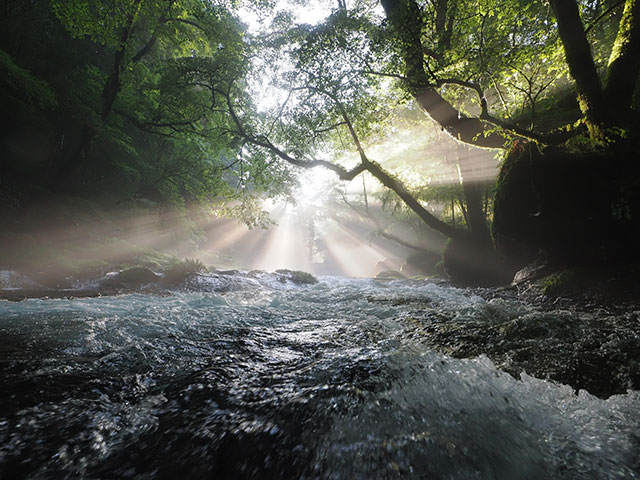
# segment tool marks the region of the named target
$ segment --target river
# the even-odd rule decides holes
[[[260,278],[239,277],[223,286],[203,276],[199,288],[167,295],[134,294],[83,299],[32,299],[19,302],[0,301],[0,478],[56,479],[60,478],[379,479],[640,479],[640,392],[633,391],[603,399],[558,383],[522,375],[517,379],[501,371],[485,356],[456,360],[429,349],[416,326],[430,311],[440,322],[469,320],[492,322],[492,315],[513,318],[535,315],[535,308],[513,300],[487,301],[468,290],[418,281],[383,281],[326,277],[310,287],[281,282],[265,274]]]

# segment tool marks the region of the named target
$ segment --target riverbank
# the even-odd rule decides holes
[[[485,354],[499,368],[518,379],[523,371],[537,378],[552,380],[570,386],[577,391],[583,389],[601,398],[640,389],[640,304],[635,297],[626,297],[622,300],[612,301],[590,296],[585,293],[571,297],[553,297],[542,294],[542,288],[530,284],[522,294],[515,290],[476,290],[475,292],[487,300],[489,305],[501,305],[516,302],[525,306],[523,312],[515,317],[496,315],[493,322],[465,319],[433,323],[419,328],[425,343],[436,350],[456,358],[471,358]],[[542,311],[543,315],[529,315],[527,308]]]
[[[235,270],[220,270],[208,268],[195,259],[187,259],[166,264],[161,270],[154,271],[147,267],[137,266],[117,271],[96,272],[92,275],[86,274],[76,277],[67,277],[59,281],[56,289],[50,285],[40,284],[23,274],[14,271],[0,270],[0,300],[19,301],[32,298],[49,299],[62,299],[85,298],[133,294],[170,295],[179,292],[194,292],[221,293],[251,287],[271,287],[275,284],[307,285],[317,283],[317,278],[306,272],[282,269],[270,273],[257,270],[246,272]]]

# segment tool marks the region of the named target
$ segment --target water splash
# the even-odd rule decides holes
[[[29,300],[18,303],[0,302],[0,475],[4,478],[58,478],[62,477],[123,478],[159,478],[173,476],[235,478],[367,478],[499,479],[525,478],[637,478],[640,467],[640,395],[635,391],[603,400],[556,383],[522,375],[520,380],[502,372],[485,356],[460,361],[432,351],[411,326],[438,314],[437,322],[502,322],[548,315],[514,301],[486,301],[469,291],[414,281],[381,282],[363,279],[324,278],[319,284],[308,287],[239,280],[223,292],[189,292],[167,296],[135,295],[69,300]]]

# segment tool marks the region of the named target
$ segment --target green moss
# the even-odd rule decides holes
[[[539,209],[539,201],[533,188],[532,177],[533,179],[532,165],[534,161],[540,154],[536,144],[520,142],[515,142],[512,148],[506,155],[497,181],[492,228],[497,247],[509,256],[525,256],[525,264],[531,255],[520,251],[518,246],[511,244],[505,240],[515,240],[519,242],[526,240],[534,241],[538,230],[534,216]]]
[[[574,293],[580,283],[580,277],[575,270],[564,270],[545,277],[538,281],[538,285],[542,290],[545,296],[550,296],[555,297]]]
[[[619,213],[620,209],[631,212],[631,206],[625,210],[618,183],[620,176],[618,168],[627,157],[623,154],[618,154],[595,146],[586,136],[573,138],[567,145],[546,147],[542,151],[530,144],[517,143],[505,160],[500,173],[494,207],[493,233],[495,242],[500,254],[522,265],[528,264],[544,252],[548,259],[574,263],[611,260],[627,253],[631,230]],[[611,206],[618,206],[616,215]],[[637,158],[636,153],[628,158]]]
[[[584,132],[571,138],[565,142],[564,146],[568,153],[575,154],[589,154],[593,153],[596,149],[596,145],[589,136],[587,132]]]
[[[509,282],[514,274],[509,270],[505,270],[504,266],[498,257],[492,245],[478,239],[468,234],[448,240],[443,253],[443,266],[452,283],[464,286],[488,286],[504,284]]]

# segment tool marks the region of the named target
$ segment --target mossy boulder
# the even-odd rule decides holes
[[[117,276],[114,280],[118,283],[131,287],[134,287],[158,282],[161,277],[146,267],[133,267],[119,272]]]
[[[507,257],[523,265],[532,261],[538,253],[537,239],[540,220],[538,215],[539,209],[539,202],[532,184],[532,170],[528,155],[532,154],[530,146],[526,151],[524,146],[517,145],[508,153],[501,168],[497,184],[494,208],[494,216],[492,225],[494,241],[498,250]]]
[[[165,271],[165,275],[163,281],[164,284],[174,286],[184,281],[190,275],[201,273],[206,273],[208,270],[206,266],[198,259],[186,259],[182,260],[174,260]]]
[[[379,272],[376,276],[375,278],[381,280],[399,280],[406,279],[406,276],[404,275],[400,272],[396,270],[384,270],[386,271]]]
[[[402,263],[398,259],[394,258],[386,258],[377,262],[375,266],[375,271],[376,275],[379,273],[390,270],[401,270]]]
[[[537,260],[527,265],[515,273],[512,282],[514,286],[537,280],[543,277],[553,271],[554,267],[547,262],[542,260]]]
[[[544,254],[551,260],[561,260],[565,262],[599,259],[608,260],[629,249],[631,239],[628,216],[624,206],[625,200],[620,190],[619,173],[614,166],[623,164],[612,153],[595,150],[575,150],[567,146],[539,149],[535,144],[521,142],[515,144],[506,157],[499,175],[494,208],[493,231],[495,243],[499,253],[510,260],[515,268],[519,268]]]
[[[576,289],[582,286],[582,282],[577,272],[573,270],[562,270],[562,271],[551,274],[543,278],[537,282],[538,286],[542,288],[542,292],[547,296],[553,297],[570,295],[570,294],[575,293]]]

